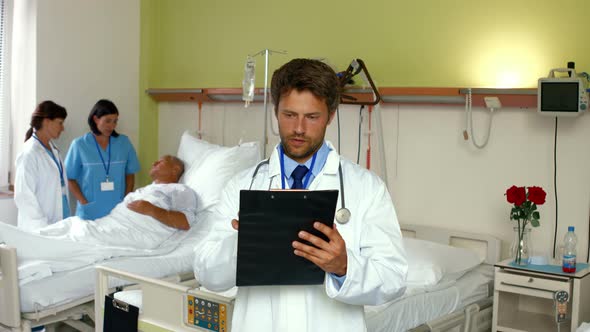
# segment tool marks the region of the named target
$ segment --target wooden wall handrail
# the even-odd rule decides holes
[[[382,103],[389,104],[463,104],[467,88],[453,87],[382,87],[378,89],[383,99]],[[152,97],[156,102],[242,102],[242,88],[164,88],[162,89],[147,89],[146,93]],[[536,108],[537,100],[537,89],[524,89],[520,88],[510,89],[472,88],[472,106],[479,107],[484,105],[483,96],[498,96],[503,107]],[[345,89],[346,95],[351,95],[360,100],[370,100],[372,96],[371,90],[354,87]],[[263,102],[264,88],[256,88],[254,102]]]

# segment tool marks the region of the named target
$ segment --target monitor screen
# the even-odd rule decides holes
[[[579,82],[541,82],[541,99],[540,112],[578,112],[579,104]]]

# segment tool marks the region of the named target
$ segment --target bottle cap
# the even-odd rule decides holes
[[[575,228],[574,226],[570,226],[568,227],[568,231],[569,231],[573,232]]]

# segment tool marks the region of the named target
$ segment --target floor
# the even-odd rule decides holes
[[[58,323],[52,328],[46,328],[45,332],[78,332],[78,330],[66,324],[62,323]],[[84,320],[85,321],[90,321],[86,316]]]

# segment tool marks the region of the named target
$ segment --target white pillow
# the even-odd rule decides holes
[[[474,251],[463,248],[454,247],[429,241],[412,238],[404,238],[403,240],[408,262],[408,272],[406,282],[408,287],[427,287],[455,280],[461,277],[465,273],[481,264],[484,260]]]
[[[231,177],[237,173],[245,169],[253,166],[260,161],[260,150],[258,142],[251,142],[232,147],[225,147],[209,143],[193,137],[185,139],[184,143],[188,142],[193,150],[189,150],[186,146],[182,148],[185,159],[179,156],[185,163],[192,159],[192,164],[186,168],[185,172],[180,182],[185,184],[192,188],[198,195],[200,205],[197,210],[200,211],[205,209],[216,203],[219,199],[222,190]],[[196,156],[191,152],[195,150]],[[181,152],[181,147],[179,147],[179,153]]]
[[[219,147],[209,143],[194,136],[188,130],[183,133],[181,137],[179,147],[176,156],[182,160],[185,164],[185,170],[187,170],[192,166],[194,162],[202,162],[203,159],[198,157],[203,155],[212,149]]]

